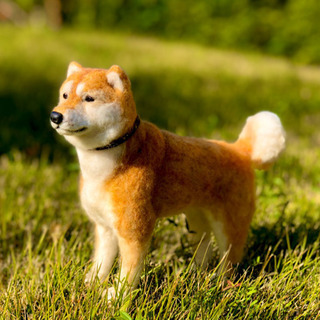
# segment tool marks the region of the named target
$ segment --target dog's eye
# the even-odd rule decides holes
[[[66,93],[64,93],[63,96],[64,99],[67,99],[68,98],[68,94]]]
[[[85,101],[89,102],[93,102],[95,99],[92,97],[88,95],[85,97]]]

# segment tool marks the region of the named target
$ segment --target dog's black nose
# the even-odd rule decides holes
[[[59,125],[63,120],[63,115],[61,113],[53,111],[54,112],[51,112],[50,118],[53,123],[54,121],[54,123]]]

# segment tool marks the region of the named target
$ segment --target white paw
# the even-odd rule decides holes
[[[87,273],[85,277],[85,283],[90,284],[88,283],[93,283],[97,276],[100,280],[101,280],[100,276],[96,267],[94,265]]]
[[[95,278],[95,274],[92,272],[90,271],[86,274],[85,279],[85,283],[87,284],[91,283],[94,279]]]
[[[116,297],[116,291],[114,287],[109,287],[107,290],[107,300],[110,301],[114,300]]]

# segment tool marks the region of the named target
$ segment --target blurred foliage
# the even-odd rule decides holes
[[[54,3],[59,7],[61,19],[65,25],[78,27],[106,29],[110,31],[117,29],[138,33],[156,35],[162,37],[174,39],[186,39],[212,46],[250,50],[258,50],[272,54],[294,57],[297,61],[305,63],[320,63],[320,30],[318,21],[320,14],[319,0],[216,0],[212,1],[202,0],[195,1],[191,0],[118,0],[79,0],[75,1],[67,0],[17,0],[18,4],[25,10],[30,12],[32,8],[49,2]]]
[[[142,118],[149,120],[162,127],[184,135],[203,136],[235,140],[247,116],[255,112],[265,109],[273,111],[280,115],[287,129],[309,138],[315,136],[314,140],[318,142],[317,130],[318,108],[320,100],[319,85],[320,73],[314,68],[295,67],[284,60],[274,60],[257,56],[243,55],[180,43],[163,42],[152,39],[99,32],[83,32],[68,30],[55,31],[35,29],[17,28],[7,26],[0,30],[0,43],[7,46],[0,53],[0,95],[1,115],[0,120],[1,136],[0,153],[6,153],[14,149],[23,150],[32,157],[46,152],[59,158],[70,158],[71,149],[64,140],[54,132],[49,123],[49,115],[58,98],[58,88],[64,79],[68,63],[72,60],[76,60],[86,66],[107,68],[113,64],[120,64],[130,76],[138,110]]]

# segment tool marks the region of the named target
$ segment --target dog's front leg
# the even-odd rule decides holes
[[[90,271],[86,277],[86,281],[90,281],[97,275],[100,280],[104,281],[108,275],[112,267],[115,258],[118,252],[118,241],[116,236],[111,228],[104,227],[96,223],[95,232],[95,247],[93,261],[93,265]]]
[[[142,270],[144,264],[144,260],[148,250],[149,246],[149,240],[143,243],[136,241],[131,241],[126,239],[120,238],[119,241],[121,260],[121,266],[120,281],[126,281],[129,286],[132,289],[136,287],[140,279],[140,274]]]
[[[146,242],[142,242],[135,240],[131,239],[127,239],[119,237],[120,259],[120,275],[119,282],[117,288],[117,292],[126,296],[131,290],[135,289],[139,281],[141,272],[144,264],[144,260],[148,250],[149,246],[149,238]],[[108,288],[108,298],[111,299],[115,298],[116,292],[115,288]],[[121,289],[124,288],[124,291]]]

